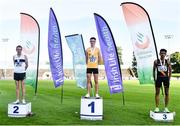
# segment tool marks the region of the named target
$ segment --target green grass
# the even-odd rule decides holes
[[[180,77],[180,73],[172,73],[172,75],[170,76],[175,77]]]
[[[99,92],[102,97],[103,95],[103,103],[104,111],[103,109],[104,119],[101,121],[92,121],[80,120],[79,114],[80,108],[80,100],[81,96],[86,94],[86,91],[76,87],[75,81],[65,81],[64,88],[64,97],[63,104],[61,104],[61,88],[55,89],[53,85],[52,81],[39,81],[38,92],[37,96],[34,96],[34,91],[30,86],[26,86],[27,92],[27,100],[32,102],[32,110],[36,115],[32,117],[22,118],[9,118],[7,115],[7,104],[15,100],[15,85],[13,81],[0,81],[0,124],[17,125],[23,124],[24,125],[34,124],[35,125],[44,125],[42,124],[51,125],[51,124],[58,125],[119,125],[143,125],[141,124],[152,125],[166,124],[170,125],[175,124],[180,124],[180,81],[171,81],[170,96],[170,100],[169,109],[172,111],[176,111],[175,121],[170,123],[156,122],[149,117],[149,110],[154,109],[154,85],[139,85],[137,81],[124,81],[125,93],[125,106],[123,106],[122,101],[122,94],[116,94],[110,95],[108,87],[107,82],[103,81],[100,82],[100,90]],[[163,105],[160,107],[163,108]]]

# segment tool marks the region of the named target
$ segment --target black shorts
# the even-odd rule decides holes
[[[164,87],[169,88],[170,82],[169,83],[169,78],[167,77],[158,77],[156,81],[155,86],[160,88],[161,86],[162,88],[162,84],[163,82]]]
[[[26,73],[14,73],[14,80],[18,81],[23,80],[25,79],[26,75]]]
[[[87,68],[87,73],[93,74],[91,73],[95,74],[98,74],[99,72],[98,73],[98,68]]]

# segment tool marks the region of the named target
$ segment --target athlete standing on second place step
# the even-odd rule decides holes
[[[16,85],[16,101],[13,103],[18,104],[20,103],[20,86],[21,84],[22,92],[22,103],[24,104],[26,103],[25,98],[25,82],[24,82],[26,75],[26,70],[28,67],[28,61],[27,56],[22,54],[22,47],[23,46],[19,45],[16,47],[16,51],[17,53],[14,57],[13,55],[14,69],[14,78]]]

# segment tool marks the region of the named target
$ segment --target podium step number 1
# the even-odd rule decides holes
[[[82,96],[81,100],[81,104],[80,117],[81,119],[90,120],[102,120],[103,116],[103,102],[102,98],[97,99],[95,98],[90,97],[92,98],[83,98]]]
[[[30,112],[31,114],[31,103],[21,104],[17,104],[11,103],[9,104],[8,105],[8,117],[26,117]]]

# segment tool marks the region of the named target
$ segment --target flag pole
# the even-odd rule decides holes
[[[63,96],[64,92],[63,87],[64,83],[61,87],[61,105],[63,102]]]
[[[123,101],[123,105],[125,105],[125,101],[124,92],[123,90],[122,95],[123,100],[121,101]]]

